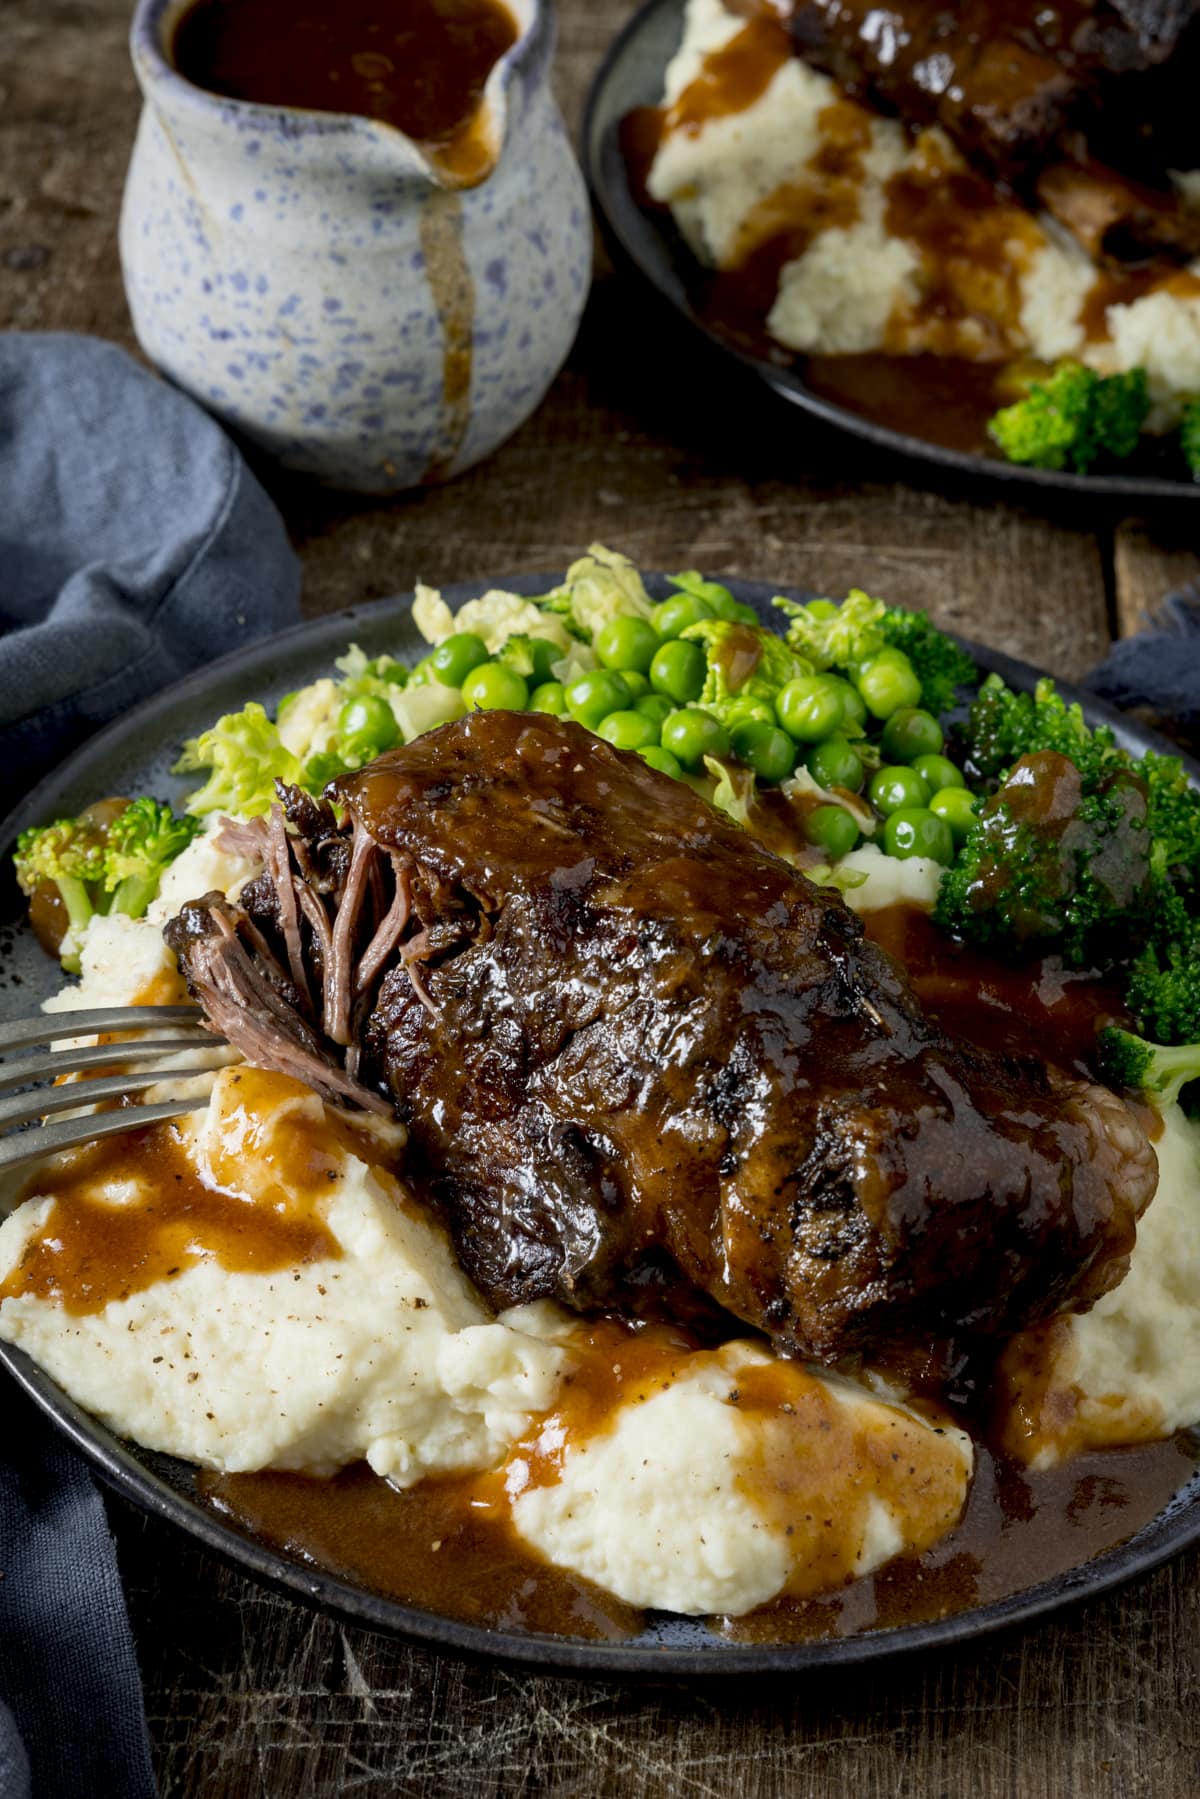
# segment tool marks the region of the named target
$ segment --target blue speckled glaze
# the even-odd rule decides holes
[[[548,83],[553,24],[545,0],[509,0],[521,28],[517,42],[491,73],[485,95],[500,151],[493,172],[478,187],[450,188],[410,139],[366,118],[258,106],[213,96],[176,73],[165,52],[185,0],[139,0],[130,44],[145,103],[125,191],[120,238],[126,291],[139,343],[158,366],[233,429],[289,466],[334,486],[383,494],[459,473],[493,451],[535,408],[570,350],[590,278],[591,226],[584,186]],[[454,370],[463,379],[462,342],[470,341],[469,383],[455,401]]]

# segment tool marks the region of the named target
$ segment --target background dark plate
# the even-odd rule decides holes
[[[642,275],[665,301],[720,352],[766,383],[779,395],[823,421],[903,457],[1004,486],[1136,499],[1200,500],[1200,483],[1153,469],[1160,456],[1157,447],[1145,449],[1150,471],[1085,475],[1027,468],[999,459],[950,448],[884,426],[815,393],[805,383],[802,360],[776,362],[737,347],[706,322],[698,307],[707,277],[665,212],[649,212],[638,204],[616,136],[620,120],[635,107],[660,103],[665,71],[682,37],[685,0],[647,0],[611,45],[589,92],[583,132],[583,166],[614,260]],[[1160,457],[1166,463],[1171,453],[1164,447]]]
[[[619,1645],[489,1630],[404,1606],[268,1548],[197,1502],[191,1465],[123,1442],[81,1410],[19,1351],[0,1343],[0,1362],[119,1492],[147,1511],[169,1520],[245,1569],[278,1588],[354,1620],[446,1648],[481,1653],[568,1672],[731,1676],[865,1661],[978,1637],[1007,1625],[1026,1622],[1141,1574],[1200,1538],[1200,1470],[1155,1520],[1123,1545],[1062,1575],[1008,1598],[936,1621],[818,1642],[778,1646],[729,1644],[693,1620],[652,1615],[642,1637]],[[56,965],[35,945],[11,871],[10,845],[19,830],[108,794],[149,791],[178,802],[187,785],[169,772],[181,741],[253,698],[271,707],[284,693],[325,673],[353,639],[371,656],[386,651],[414,661],[426,648],[411,622],[411,594],[312,621],[211,665],[161,693],[92,739],[37,788],[0,829],[0,1020],[28,1014],[60,984]],[[1078,694],[1092,723],[1108,722],[1132,752],[1172,747],[1084,694]],[[452,608],[495,584],[526,595],[544,592],[560,577],[533,575],[443,589]],[[1014,688],[1030,689],[1038,671],[977,646],[967,645],[983,668],[998,670]],[[759,583],[730,581],[735,596],[775,623],[769,600],[778,591],[800,600],[812,596]],[[656,598],[669,591],[663,576],[645,577]],[[1191,762],[1188,772],[1200,787],[1200,767]]]

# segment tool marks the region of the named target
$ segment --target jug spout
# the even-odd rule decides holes
[[[591,225],[585,190],[548,82],[553,26],[548,0],[491,0],[507,9],[512,39],[487,72],[462,130],[412,136],[385,119],[306,106],[270,104],[200,87],[176,62],[180,41],[208,1],[139,0],[132,33],[133,58],[145,100],[120,222],[122,265],[134,327],[146,355],[236,431],[287,464],[335,485],[384,493],[454,475],[489,453],[532,411],[567,354],[582,311],[590,273]],[[313,9],[325,20],[359,5],[373,17],[386,14],[386,0],[323,0]],[[283,0],[241,0],[228,17]],[[371,50],[364,78],[387,75]]]
[[[545,80],[552,36],[551,16],[541,0],[475,0],[480,18],[460,34],[468,53],[445,69],[437,59],[455,49],[454,23],[462,6],[440,10],[445,0],[425,0],[429,18],[443,23],[428,43],[410,29],[388,32],[386,5],[374,0],[342,0],[334,16],[349,12],[334,38],[326,0],[309,0],[310,19],[289,0],[246,0],[232,9],[224,0],[142,0],[130,35],[134,65],[145,97],[197,134],[214,139],[253,135],[267,163],[284,168],[300,161],[308,168],[352,158],[364,178],[419,179],[450,190],[475,186],[488,179],[503,154],[512,119],[531,89]],[[398,11],[402,22],[423,11],[409,4]]]

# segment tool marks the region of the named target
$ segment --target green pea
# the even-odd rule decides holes
[[[597,669],[578,677],[566,687],[565,694],[568,711],[572,719],[595,731],[602,720],[610,713],[628,707],[631,700],[629,689],[619,673],[605,669]]]
[[[676,757],[685,769],[695,769],[701,767],[706,756],[721,758],[730,752],[729,737],[723,725],[707,710],[692,707],[673,713],[662,727],[662,746]]]
[[[683,771],[678,759],[668,751],[655,744],[643,748],[637,752],[647,765],[661,773],[676,779],[681,778]]]
[[[622,750],[633,751],[655,745],[659,738],[659,727],[643,714],[635,710],[620,710],[609,714],[599,725],[598,734],[615,747]]]
[[[938,720],[931,714],[917,707],[905,706],[891,714],[886,721],[881,737],[881,747],[886,757],[893,762],[914,763],[918,755],[935,754],[941,751],[944,741],[944,733]]]
[[[913,759],[912,767],[927,783],[933,792],[948,788],[965,788],[965,780],[959,769],[943,754],[924,754]]]
[[[633,670],[643,674],[647,671],[660,642],[659,634],[648,622],[635,616],[616,616],[604,625],[595,636],[593,646],[598,659],[604,667],[622,671]]]
[[[304,785],[318,791],[328,783],[347,771],[349,765],[342,756],[331,752],[319,752],[309,759],[303,769]]]
[[[660,639],[676,639],[691,625],[701,620],[715,616],[714,609],[708,601],[695,594],[679,593],[660,603],[653,610],[650,621]]]
[[[805,609],[812,618],[822,622],[826,622],[837,617],[839,608],[837,604],[828,599],[819,598],[808,602]]]
[[[358,739],[372,748],[371,759],[399,741],[400,733],[390,706],[381,698],[368,695],[351,698],[341,708],[338,719],[339,736],[349,739]]]
[[[559,717],[567,717],[568,710],[564,685],[557,681],[549,681],[537,686],[529,697],[529,710]]]
[[[865,729],[868,715],[866,706],[857,689],[847,680],[842,677],[829,674],[825,678],[838,693],[842,700],[844,711],[844,729],[848,726],[858,732]]]
[[[824,804],[814,808],[805,815],[804,826],[806,836],[811,843],[823,849],[832,861],[838,860],[854,848],[860,836],[859,826],[845,808],[832,804]]]
[[[885,766],[874,773],[869,786],[869,797],[874,807],[886,816],[900,809],[924,808],[929,805],[930,787],[916,771],[905,766]]]
[[[795,745],[784,731],[769,722],[749,721],[734,727],[731,737],[734,754],[764,782],[777,783],[786,780],[794,770],[796,758]]]
[[[835,733],[843,722],[844,713],[841,695],[826,676],[801,676],[786,684],[776,696],[775,705],[779,722],[793,739],[806,743],[816,742]]]
[[[532,685],[541,684],[553,679],[553,666],[562,660],[564,653],[560,645],[549,639],[535,636],[528,639],[527,647],[533,666],[529,679]]]
[[[372,762],[381,753],[378,745],[371,738],[359,734],[343,741],[341,756],[347,770],[357,770]]]
[[[460,688],[468,674],[488,660],[489,652],[483,639],[473,632],[459,632],[451,635],[438,644],[428,659],[432,670],[441,682],[451,687]]]
[[[675,708],[672,700],[664,694],[651,691],[637,697],[634,702],[634,710],[649,718],[659,727]]]
[[[934,793],[929,802],[929,810],[948,825],[956,842],[962,841],[975,821],[976,797],[962,784],[946,786]]]
[[[650,665],[649,676],[651,688],[684,705],[698,698],[703,688],[707,670],[706,659],[702,647],[698,643],[673,640],[663,644],[655,654]]]
[[[470,672],[462,684],[462,698],[469,710],[484,709],[524,710],[528,702],[528,686],[523,677],[500,663],[486,662]]]
[[[735,602],[728,616],[731,620],[762,628],[762,621],[752,606],[743,603]]]
[[[647,675],[633,669],[623,669],[618,671],[625,682],[634,701],[650,693],[650,683]]]
[[[427,655],[413,667],[409,676],[408,686],[419,686],[428,684],[438,678],[432,663],[432,655]]]
[[[884,826],[883,846],[887,854],[899,859],[923,857],[945,864],[953,860],[953,840],[950,826],[930,810],[920,806],[905,806],[891,813]]]
[[[898,650],[886,649],[865,663],[857,672],[856,683],[860,694],[871,714],[878,719],[886,719],[903,707],[915,707],[921,696],[920,682],[908,657]]]
[[[861,788],[864,776],[863,761],[853,746],[843,735],[836,733],[814,746],[806,756],[806,766],[818,784],[826,788],[840,787],[857,793]]]

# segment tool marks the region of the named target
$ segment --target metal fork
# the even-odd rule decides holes
[[[0,1173],[82,1143],[181,1115],[207,1104],[206,1095],[119,1108],[52,1123],[37,1123],[52,1114],[138,1093],[163,1081],[206,1073],[220,1064],[212,1058],[228,1041],[202,1028],[200,1008],[188,1005],[119,1007],[74,1011],[18,1020],[0,1026],[0,1093],[10,1092],[0,1106],[0,1148]],[[48,1087],[43,1083],[132,1060],[160,1063],[152,1072],[121,1073]],[[54,1042],[110,1032],[138,1033],[136,1040],[39,1053]],[[177,1035],[140,1039],[141,1032],[169,1026]],[[189,1060],[165,1065],[163,1059],[184,1054]]]

